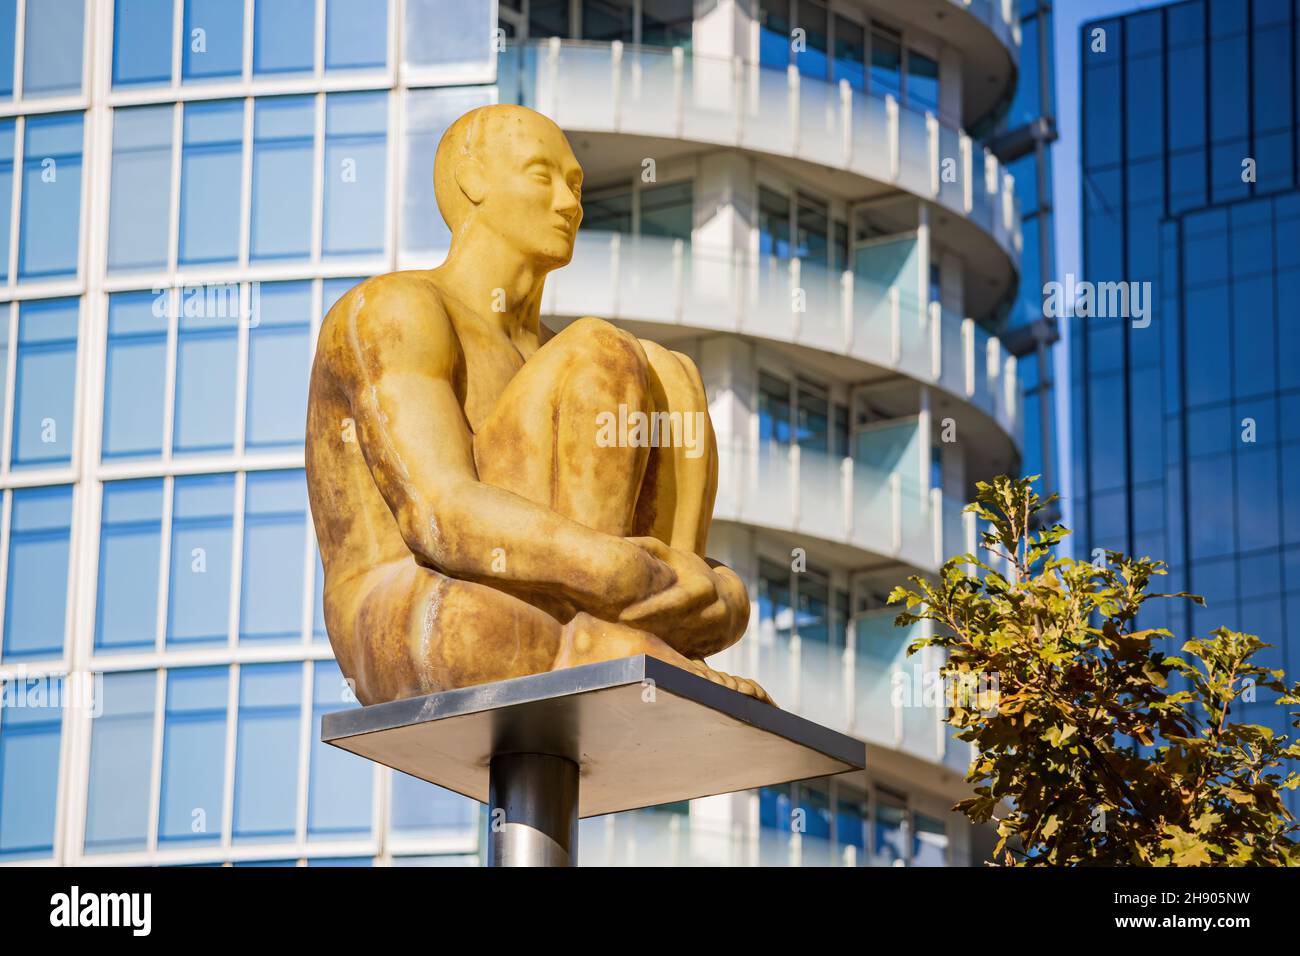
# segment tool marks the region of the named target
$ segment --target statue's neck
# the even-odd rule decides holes
[[[484,320],[499,325],[504,332],[513,337],[523,332],[537,333],[546,270],[500,243],[484,241],[487,237],[472,233],[458,237],[444,263],[435,270],[440,285],[465,307]]]

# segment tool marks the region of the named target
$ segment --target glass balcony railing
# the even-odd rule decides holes
[[[1022,398],[1016,379],[1016,361],[996,339],[970,319],[920,300],[912,234],[885,239],[857,249],[853,270],[838,273],[821,263],[710,250],[680,239],[580,230],[571,265],[551,275],[542,308],[549,315],[575,316],[587,315],[733,331],[851,356],[940,387],[980,408],[1016,439],[1020,439]]]
[[[780,70],[728,58],[688,54],[683,50],[553,38],[512,44],[498,59],[498,85],[502,102],[517,102],[550,116],[563,128],[694,140],[803,159],[896,185],[972,220],[993,236],[1015,264],[1019,262],[1020,220],[1013,179],[992,153],[961,131],[942,122],[934,113],[913,110],[889,94],[879,95],[801,75],[796,69]],[[941,176],[943,168],[952,170],[956,176]]]

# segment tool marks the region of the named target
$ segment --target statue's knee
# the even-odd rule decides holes
[[[586,317],[574,321],[548,345],[562,345],[571,382],[581,381],[584,388],[606,389],[624,401],[648,393],[649,377],[649,360],[641,343],[635,336],[601,319]]]

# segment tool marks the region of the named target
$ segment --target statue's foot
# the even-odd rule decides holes
[[[709,667],[699,660],[690,660],[688,669],[700,676],[762,701],[777,706],[767,693],[757,682],[750,679],[728,674]]]

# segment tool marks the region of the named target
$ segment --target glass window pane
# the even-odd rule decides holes
[[[95,648],[97,652],[153,648],[157,629],[157,597],[161,544],[163,483],[161,478],[105,483],[102,504]]]
[[[304,441],[310,353],[311,283],[305,281],[255,284],[250,287],[253,313],[249,335],[248,378],[245,445],[248,450],[283,449],[301,447]]]
[[[439,140],[453,121],[466,112],[492,102],[491,89],[468,87],[461,89],[425,89],[408,91],[406,103],[407,128],[405,147],[405,177],[402,200],[401,245],[405,252],[447,251],[450,244],[450,236],[437,206],[432,186],[434,158]]]
[[[10,228],[4,224],[10,222],[12,206],[12,193],[16,144],[14,119],[0,119],[0,282],[8,282],[9,272]]]
[[[113,294],[109,302],[102,450],[102,458],[155,457],[161,455],[164,427],[165,379],[167,343],[167,321],[166,312],[168,295],[165,291],[158,295],[150,291]]]
[[[182,164],[179,261],[183,264],[230,262],[237,258],[239,250],[241,179],[241,159],[244,105],[240,100],[186,104],[184,118],[184,150]]]
[[[325,66],[327,70],[346,69],[383,68],[387,63],[388,0],[326,0]]]
[[[116,0],[114,11],[113,86],[119,86],[170,83],[172,68],[173,32],[173,0]]]
[[[247,479],[244,532],[243,577],[240,605],[240,637],[244,640],[298,640],[302,634],[304,567],[306,540],[307,503],[304,474],[300,471],[251,473]]]
[[[315,0],[255,0],[254,24],[253,73],[258,74],[309,72],[314,70]]]
[[[437,67],[450,78],[492,70],[496,56],[491,48],[492,30],[495,26],[495,12],[492,0],[409,0],[405,5],[404,44],[404,62],[414,66]],[[461,26],[456,30],[446,29],[446,24],[455,22]]]
[[[171,104],[114,110],[113,151],[108,248],[108,267],[114,270],[159,268],[167,266],[170,217],[173,109]]]
[[[235,774],[234,811],[232,834],[235,841],[250,842],[293,839],[296,829],[300,729],[302,717],[303,668],[300,662],[241,666]]]
[[[76,275],[78,265],[83,124],[82,113],[30,117],[25,123],[24,165],[18,273],[20,278],[47,278]]]
[[[309,840],[367,838],[371,834],[373,765],[367,760],[320,741],[321,718],[324,714],[359,705],[335,661],[318,661],[315,665],[311,735],[310,779],[307,828]]]
[[[25,28],[23,97],[80,93],[82,84],[82,44],[84,29],[85,0],[40,0],[25,5]]]
[[[670,47],[680,46],[689,52],[692,46],[693,32],[693,0],[641,0],[642,24],[641,42],[646,45]]]
[[[308,258],[311,252],[311,242],[315,109],[312,95],[258,99],[255,106],[252,169],[252,197],[250,256],[254,259]]]
[[[472,840],[477,829],[479,813],[476,801],[406,774],[394,771],[392,777],[390,826],[395,835],[411,837],[460,837]]]
[[[0,726],[0,860],[46,857],[52,856],[56,809],[62,708],[50,702],[62,694],[62,681],[45,682],[43,678],[24,678],[8,692],[30,695],[32,702],[20,707],[6,707]],[[38,693],[46,695],[43,701],[35,699]]]
[[[220,840],[222,828],[228,674],[226,666],[175,669],[168,672],[164,731],[162,779],[158,826],[159,846],[214,844]]]
[[[902,48],[897,35],[877,28],[872,32],[870,76],[872,94],[883,97],[886,93],[899,97],[901,90]]]
[[[12,463],[15,468],[60,466],[70,463],[74,425],[74,409],[79,299],[28,300],[19,305],[18,350],[16,368]]]
[[[103,675],[100,702],[103,711],[92,723],[91,751],[86,816],[85,849],[87,853],[146,850],[152,765],[156,672],[147,671]]]
[[[16,38],[17,0],[0,0],[0,98],[9,100],[13,96]]]
[[[917,108],[937,111],[939,107],[939,69],[936,61],[913,50],[908,50],[907,94],[909,103]]]
[[[229,451],[233,449],[235,422],[239,300],[239,284],[188,287],[181,291],[176,367],[176,404],[172,450],[178,455]]]
[[[325,194],[323,250],[324,255],[358,255],[383,253],[386,228],[387,94],[382,92],[329,94],[326,107]]]
[[[16,490],[12,492],[12,506],[5,607],[3,657],[7,660],[18,658],[59,657],[63,654],[72,500],[72,486],[58,486]]]
[[[228,633],[233,522],[234,480],[232,475],[183,476],[175,481],[172,519],[167,640],[169,645],[221,644],[226,642]]]
[[[185,81],[235,77],[242,75],[243,52],[243,25],[244,3],[227,0],[186,0],[182,44],[182,74]]]
[[[643,235],[690,240],[693,222],[693,183],[687,181],[643,188],[640,194],[640,228]]]

